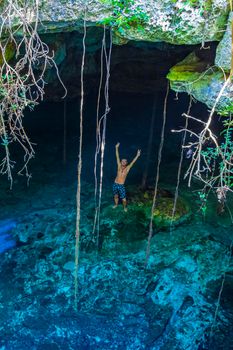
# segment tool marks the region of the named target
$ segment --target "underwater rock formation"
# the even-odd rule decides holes
[[[215,227],[203,227],[202,223],[182,227],[168,238],[162,231],[152,238],[151,251],[148,268],[144,267],[147,240],[123,239],[118,243],[116,237],[105,241],[103,250],[96,260],[96,252],[82,253],[82,263],[79,269],[79,313],[73,309],[73,274],[74,264],[73,227],[74,213],[71,206],[65,209],[61,201],[56,207],[50,210],[36,211],[15,229],[15,238],[20,238],[24,226],[29,225],[27,229],[31,242],[8,252],[1,257],[0,273],[7,269],[7,279],[0,281],[0,286],[5,283],[0,293],[1,320],[0,331],[3,336],[0,340],[0,346],[7,344],[9,349],[32,348],[43,349],[64,348],[64,342],[72,348],[107,349],[179,349],[198,350],[204,343],[204,334],[208,334],[212,323],[217,295],[213,294],[221,284],[221,277],[227,263],[226,246],[211,237],[211,233],[219,230]],[[221,322],[219,332],[226,331],[229,322],[227,313],[221,308],[217,317]],[[232,346],[232,337],[228,336],[224,343],[226,349]],[[38,231],[37,240],[31,237]],[[232,273],[232,266],[227,272]],[[8,286],[9,292],[5,293]],[[129,227],[131,231],[135,228]]]
[[[4,218],[11,213],[12,217],[17,217],[17,226],[11,230],[18,247],[7,251],[1,255],[0,274],[0,348],[11,349],[77,349],[121,349],[200,350],[204,346],[212,325],[223,274],[226,271],[230,297],[233,289],[232,276],[232,265],[228,265],[228,253],[229,241],[224,242],[220,237],[232,238],[232,230],[223,228],[215,223],[204,225],[201,218],[194,217],[191,224],[181,225],[171,233],[160,231],[151,238],[151,252],[146,269],[145,264],[148,227],[144,231],[144,235],[139,237],[141,221],[130,224],[118,233],[111,224],[104,238],[102,250],[97,253],[95,245],[87,251],[86,238],[90,239],[92,234],[94,209],[94,201],[93,184],[83,181],[81,236],[81,262],[79,266],[79,294],[78,313],[74,308],[74,247],[75,217],[74,198],[76,186],[75,181],[70,181],[70,174],[65,178],[59,162],[56,163],[53,157],[45,160],[53,166],[53,173],[39,167],[34,177],[40,179],[27,191],[24,186],[15,188],[14,193],[6,192],[4,185],[0,183],[0,194],[1,214]],[[101,222],[109,222],[112,216],[130,216],[137,203],[140,210],[150,198],[150,193],[135,191],[135,187],[128,187],[131,200],[128,213],[124,212],[120,206],[116,212],[109,206],[112,194],[110,189],[103,192],[103,207],[101,213]],[[214,334],[219,340],[210,350],[232,349],[232,338],[229,330],[232,320],[232,304],[225,305],[227,298],[223,295],[218,313],[217,328]],[[165,197],[167,202],[174,201],[170,192],[160,190],[159,200]],[[46,155],[51,148],[45,145]]]
[[[132,241],[139,241],[147,237],[148,233],[148,223],[150,222],[151,214],[151,209],[153,197],[153,189],[149,189],[145,191],[136,191],[132,190],[133,195],[131,198],[129,193],[129,208],[127,214],[127,216],[120,206],[114,210],[110,207],[103,208],[103,217],[106,217],[101,222],[101,231],[109,233],[112,238],[106,237],[108,244],[111,239],[129,242]],[[172,214],[173,212],[174,199],[173,195],[168,191],[159,189],[155,209],[153,215],[153,226],[154,232],[158,232],[162,230],[166,230],[173,226],[177,226],[188,221],[191,217],[191,212],[187,203],[181,198],[178,199],[174,218]],[[104,237],[104,246],[106,245]]]
[[[16,243],[10,234],[10,231],[14,228],[16,227],[16,222],[12,220],[3,220],[5,221],[0,221],[0,253],[2,253],[7,250],[10,249],[15,246]]]

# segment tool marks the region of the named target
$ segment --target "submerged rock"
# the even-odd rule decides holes
[[[78,273],[78,312],[74,307],[74,289],[75,213],[73,199],[75,185],[62,190],[62,185],[54,187],[54,181],[52,187],[43,187],[37,196],[30,198],[35,208],[26,214],[23,206],[17,216],[20,222],[15,229],[15,236],[19,237],[23,233],[26,243],[1,254],[0,272],[2,277],[0,281],[0,329],[1,335],[0,348],[15,349],[52,348],[55,342],[60,349],[67,348],[107,349],[164,349],[197,350],[204,346],[203,334],[209,335],[213,321],[223,274],[232,276],[232,268],[227,252],[227,245],[217,240],[219,227],[204,225],[193,220],[191,225],[181,225],[171,234],[158,233],[152,238],[148,266],[145,266],[147,240],[137,237],[137,228],[145,238],[148,232],[148,220],[146,211],[142,210],[148,202],[148,214],[154,190],[135,191],[135,187],[129,188],[129,211],[125,214],[120,206],[116,211],[107,206],[101,214],[102,228],[106,229],[104,248],[98,253],[92,250],[87,253],[81,249]],[[86,183],[83,199],[81,241],[85,229],[90,231],[89,219],[92,208],[90,187]],[[219,332],[226,331],[232,319],[232,314],[224,309],[226,298],[224,292],[218,311]],[[142,211],[141,220],[146,220],[146,227],[140,222],[127,222],[128,233],[124,231],[124,221],[130,218],[136,208]],[[174,198],[172,192],[159,190],[158,203],[172,203]],[[232,349],[232,337],[221,338],[224,349]],[[103,207],[109,203],[109,194],[104,192]],[[229,279],[229,291],[232,291],[232,279]],[[224,235],[230,235],[231,231],[227,230]],[[118,222],[118,227],[114,226],[114,220]],[[211,238],[216,233],[216,239]],[[56,201],[57,196],[62,200]],[[56,197],[52,196],[54,190]]]
[[[15,247],[16,243],[12,236],[11,237],[11,232],[16,226],[16,222],[13,220],[3,220],[5,221],[0,221],[0,254],[7,250],[11,249],[11,248]]]
[[[130,197],[129,202],[128,211],[124,212],[122,207],[120,204],[117,209],[112,209],[112,207],[107,207],[103,210],[101,223],[102,229],[106,234],[118,239],[128,242],[140,241],[148,236],[148,230],[151,217],[151,212],[153,197],[153,190],[141,191],[139,190],[135,192],[134,188],[134,194]],[[175,213],[173,218],[174,197],[170,192],[163,190],[159,190],[158,196],[153,215],[153,227],[154,231],[166,230],[173,226],[179,225],[190,219],[191,213],[189,206],[182,198],[178,198]]]

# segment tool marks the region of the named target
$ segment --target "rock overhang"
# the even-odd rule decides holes
[[[62,0],[46,0],[39,3],[39,17],[40,21],[39,32],[45,34],[78,31],[82,33],[84,18],[88,27],[101,27],[106,26],[112,28],[113,36],[113,42],[118,45],[122,45],[130,41],[143,42],[163,42],[175,45],[193,45],[197,44],[208,45],[208,42],[220,41],[217,51],[215,63],[223,73],[211,78],[212,81],[217,79],[217,83],[211,84],[211,89],[216,89],[209,102],[207,94],[205,102],[209,108],[213,105],[213,96],[217,96],[219,90],[224,83],[224,72],[228,73],[231,60],[229,57],[231,50],[231,33],[232,13],[230,13],[230,4],[228,0],[189,0],[185,1],[177,0],[151,0],[147,1],[141,0],[70,0],[66,1]],[[222,103],[221,98],[216,110],[221,114],[226,115],[231,112],[232,106],[232,90],[229,86],[228,97]],[[180,87],[182,85],[185,92],[192,94],[193,90],[187,89],[184,84],[180,84],[179,77],[174,82],[174,73],[171,82],[171,86],[176,92],[179,85],[179,91],[182,91]],[[26,12],[27,20],[33,22],[35,19],[35,13],[29,5]],[[13,23],[14,27],[18,25],[20,21],[19,17],[15,16]],[[194,97],[198,100],[202,92],[194,93]],[[169,73],[168,79],[172,76]],[[4,9],[4,1],[2,6]],[[199,80],[203,79],[199,76]],[[195,77],[197,72],[194,72]]]

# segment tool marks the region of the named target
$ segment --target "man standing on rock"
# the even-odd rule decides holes
[[[120,160],[119,153],[119,149],[120,143],[117,143],[115,147],[116,148],[116,152],[117,166],[118,167],[117,171],[117,175],[114,182],[113,187],[114,200],[115,204],[112,208],[117,208],[119,201],[119,197],[122,201],[123,207],[124,207],[124,211],[127,212],[127,207],[126,192],[124,184],[127,176],[130,170],[135,163],[139,157],[141,153],[141,150],[138,150],[136,156],[129,165],[127,159],[124,159]]]

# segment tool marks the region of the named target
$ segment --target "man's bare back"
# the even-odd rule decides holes
[[[139,157],[141,153],[140,149],[139,151],[138,149],[137,154],[136,156],[130,164],[129,165],[127,159],[124,159],[120,160],[119,153],[119,144],[120,146],[119,142],[116,146],[116,151],[117,167],[118,167],[117,171],[117,175],[113,186],[114,200],[115,203],[114,208],[118,206],[119,200],[119,196],[121,200],[122,198],[123,207],[124,205],[124,210],[127,211],[126,205],[127,206],[126,194],[124,184],[127,176],[130,170],[136,161]]]

